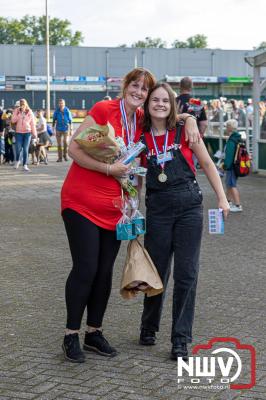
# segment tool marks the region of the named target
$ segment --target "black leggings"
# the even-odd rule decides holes
[[[62,214],[67,234],[73,262],[73,267],[67,279],[65,292],[67,312],[67,321],[66,328],[73,330],[79,330],[86,305],[87,307],[87,325],[94,327],[101,327],[103,318],[111,291],[113,266],[120,247],[120,241],[117,240],[115,231],[107,230],[99,227],[83,216],[71,209],[65,209]]]

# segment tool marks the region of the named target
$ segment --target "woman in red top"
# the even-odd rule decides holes
[[[96,123],[102,125],[109,123],[113,126],[116,136],[121,136],[127,145],[139,140],[141,133],[143,112],[141,108],[148,95],[148,90],[155,86],[155,78],[150,72],[142,68],[136,68],[127,74],[124,79],[121,98],[109,101],[102,101],[95,104],[84,121],[74,135],[69,147],[69,155],[74,160],[63,185],[61,196],[62,204],[62,215],[68,237],[73,263],[73,267],[67,280],[66,287],[67,322],[63,346],[65,358],[73,362],[85,362],[84,354],[80,348],[78,333],[85,308],[87,307],[87,328],[85,334],[84,350],[92,350],[106,356],[113,356],[117,354],[116,350],[111,346],[103,336],[101,326],[111,289],[112,273],[114,262],[120,246],[120,242],[116,240],[115,228],[122,213],[113,205],[113,200],[121,196],[121,186],[115,178],[120,177],[127,173],[129,167],[120,162],[110,165],[98,161],[87,155],[73,139],[84,129]],[[189,118],[191,141],[198,139],[196,124]]]
[[[202,194],[195,177],[195,171],[192,157],[194,153],[208,178],[216,194],[218,201],[218,206],[226,217],[229,211],[229,207],[219,175],[202,141],[189,147],[184,138],[184,130],[182,126],[176,126],[176,103],[172,90],[167,83],[159,83],[150,91],[144,106],[144,132],[143,139],[147,149],[145,161],[147,167],[146,184],[146,214],[147,232],[145,236],[145,245],[160,275],[166,289],[171,267],[171,261],[174,256],[174,281],[172,321],[172,350],[171,357],[176,360],[179,356],[187,359],[187,343],[191,342],[197,280],[199,267],[199,258],[202,228]],[[149,297],[145,296],[141,325],[140,344],[145,345],[154,345],[156,340],[155,332],[159,330],[160,319],[163,303],[163,295]]]

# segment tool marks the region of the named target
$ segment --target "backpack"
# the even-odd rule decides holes
[[[249,153],[248,153],[245,142],[242,141],[237,144],[233,165],[233,168],[236,176],[239,177],[243,177],[248,175],[249,174],[251,165]]]

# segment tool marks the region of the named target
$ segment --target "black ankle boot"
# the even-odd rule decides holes
[[[85,332],[85,338],[84,342],[83,349],[87,351],[94,351],[101,355],[109,357],[113,357],[117,355],[117,350],[111,346],[105,338],[100,330],[97,330],[93,332]]]
[[[156,343],[156,336],[155,331],[147,329],[142,328],[141,331],[139,340],[139,344],[143,345],[147,345],[147,346],[151,345],[155,345]]]
[[[178,357],[182,357],[183,360],[186,361],[188,360],[188,355],[187,344],[185,343],[176,343],[178,344],[173,344],[171,352],[171,359],[176,360],[177,360]]]
[[[78,332],[73,334],[65,335],[62,347],[64,354],[66,360],[76,363],[83,363],[85,360],[85,356],[80,347],[79,338]]]

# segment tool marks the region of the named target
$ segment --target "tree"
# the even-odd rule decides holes
[[[266,49],[266,41],[262,41],[264,42],[261,42],[259,46],[255,48],[256,50],[265,49]]]
[[[197,34],[197,35],[189,37],[187,40],[189,46],[187,47],[192,48],[207,48],[207,38],[206,36],[201,34]]]
[[[186,42],[180,41],[177,39],[172,43],[172,47],[177,48],[188,48],[188,43]]]
[[[26,15],[19,20],[17,19],[9,19],[0,17],[0,44],[21,44],[40,45],[45,44],[46,26],[46,20],[45,16],[38,17]],[[50,43],[52,45],[65,45],[78,46],[84,39],[81,32],[77,31],[73,34],[71,30],[71,23],[67,20],[61,20],[58,18],[51,18],[49,23]]]
[[[145,40],[140,40],[132,44],[131,47],[137,48],[135,47],[142,48],[165,48],[167,43],[160,38],[156,38],[146,37]]]
[[[207,38],[205,35],[201,34],[197,34],[188,38],[185,42],[179,41],[178,39],[176,40],[172,43],[172,47],[177,48],[207,48]]]

